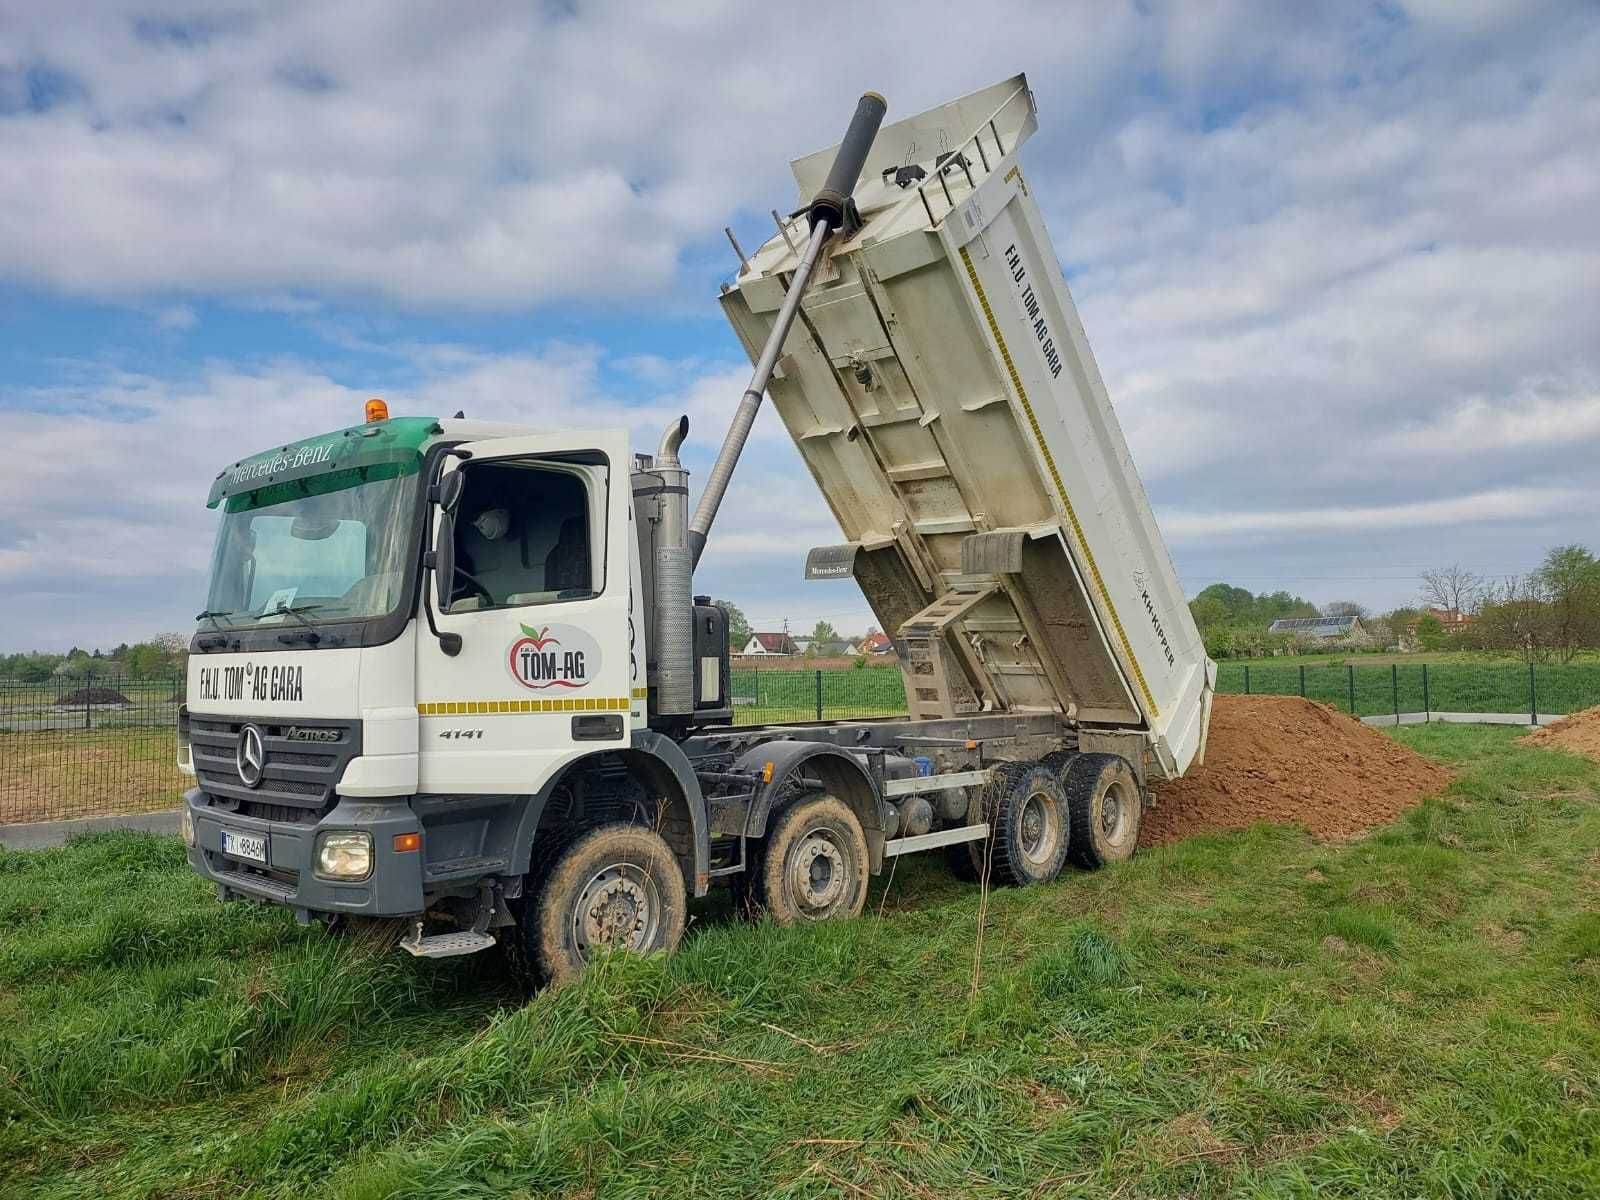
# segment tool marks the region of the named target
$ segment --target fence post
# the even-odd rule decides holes
[[[1431,721],[1431,702],[1429,688],[1428,663],[1422,663],[1422,676],[1425,722]]]
[[[1529,665],[1530,715],[1530,725],[1538,726],[1537,714],[1537,705],[1535,675],[1535,667],[1534,663],[1530,658]]]
[[[815,698],[816,720],[820,722],[823,718],[823,685],[822,672],[819,668],[815,673]]]
[[[89,686],[86,680],[84,687],[84,730],[91,730],[91,714]]]
[[[1349,711],[1353,716],[1356,712],[1356,700],[1354,678],[1354,664],[1347,664],[1349,705]]]
[[[1392,679],[1392,698],[1396,728],[1400,723],[1399,717],[1398,692],[1398,667],[1396,663],[1391,663]]]
[[[1306,671],[1305,664],[1301,663],[1299,667],[1299,690],[1301,698],[1305,698],[1306,694]]]
[[[1244,665],[1244,693],[1247,695],[1251,694],[1250,671],[1250,667],[1247,661]]]

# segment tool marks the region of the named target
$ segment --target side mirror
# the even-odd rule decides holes
[[[454,521],[451,508],[444,508],[439,517],[436,542],[432,557],[434,573],[437,605],[440,612],[448,611],[453,593],[455,568]],[[459,501],[459,485],[456,490]]]
[[[458,470],[444,476],[438,485],[438,497],[437,502],[442,511],[447,514],[454,514],[459,505],[465,481]]]

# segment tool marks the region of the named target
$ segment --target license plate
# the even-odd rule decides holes
[[[250,834],[224,830],[221,834],[222,851],[228,855],[265,864],[267,860],[267,838],[263,835]]]

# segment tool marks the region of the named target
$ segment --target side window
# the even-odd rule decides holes
[[[588,598],[603,589],[603,508],[603,468],[537,460],[497,460],[462,465],[464,484],[456,526],[458,572],[450,612],[552,603]]]

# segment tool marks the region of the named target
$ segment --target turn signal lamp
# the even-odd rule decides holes
[[[393,850],[400,853],[418,851],[421,847],[421,835],[417,832],[411,832],[394,835],[393,840]]]
[[[388,406],[382,398],[370,398],[365,405],[365,420],[369,423],[387,420],[389,416]]]

